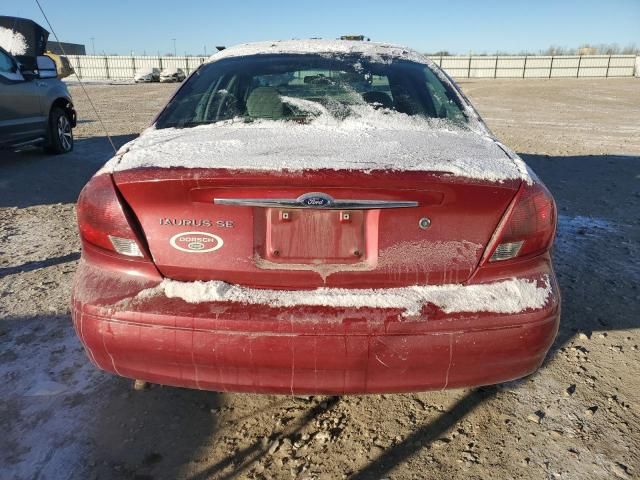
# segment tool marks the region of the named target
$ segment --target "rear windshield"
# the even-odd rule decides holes
[[[338,120],[360,115],[364,108],[444,120],[463,125],[467,122],[458,98],[451,88],[440,80],[427,65],[400,60],[387,63],[371,62],[360,56],[346,56],[341,58],[306,55],[263,55],[226,59],[205,65],[198,70],[179,91],[158,118],[156,128],[174,127],[179,128],[213,123],[224,120],[236,119],[249,122],[259,120],[310,122],[326,114]]]

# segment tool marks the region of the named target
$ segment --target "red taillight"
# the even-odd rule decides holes
[[[531,186],[524,185],[518,193],[510,212],[501,224],[493,246],[489,261],[494,262],[518,257],[533,256],[544,252],[549,249],[553,240],[556,224],[556,212],[554,202],[550,194],[542,184],[537,183]]]
[[[124,210],[116,191],[111,176],[106,173],[92,178],[83,189],[79,197],[77,205],[77,218],[80,234],[83,240],[96,246],[128,256],[137,257],[144,257],[144,252]]]

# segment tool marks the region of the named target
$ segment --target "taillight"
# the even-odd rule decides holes
[[[500,226],[489,261],[492,262],[537,255],[549,249],[553,240],[556,224],[556,212],[554,202],[550,194],[542,184],[536,183],[531,186],[523,185],[517,195],[512,208]]]
[[[126,256],[137,257],[145,257],[143,250],[121,203],[110,175],[102,174],[91,179],[83,189],[79,197],[77,205],[77,219],[81,237],[87,242],[97,246]]]

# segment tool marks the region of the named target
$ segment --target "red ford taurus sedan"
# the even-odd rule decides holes
[[[312,40],[246,44],[219,52],[190,76],[142,135],[122,148],[87,184],[78,199],[77,212],[83,252],[73,291],[73,323],[91,361],[101,368],[122,376],[157,383],[210,390],[310,394],[330,394],[415,391],[492,384],[528,375],[540,366],[557,332],[561,301],[549,254],[557,222],[554,202],[544,185],[516,154],[495,139],[453,81],[424,56],[403,47],[365,42]]]

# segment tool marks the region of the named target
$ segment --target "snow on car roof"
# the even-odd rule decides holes
[[[386,63],[394,59],[401,59],[431,65],[432,63],[427,57],[414,50],[403,46],[385,43],[357,41],[311,39],[309,40],[290,40],[258,42],[241,44],[227,48],[209,57],[207,63],[233,57],[272,54],[304,54],[337,55],[359,54],[376,62]]]
[[[19,32],[8,29],[4,27],[0,27],[0,46],[13,55],[23,55],[26,53],[28,46],[25,37]]]

